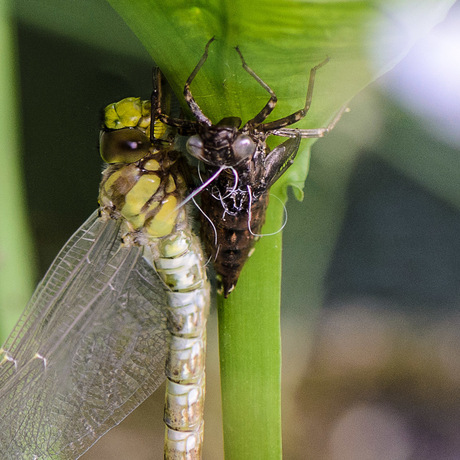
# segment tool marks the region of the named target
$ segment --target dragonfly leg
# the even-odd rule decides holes
[[[208,57],[208,51],[210,44],[216,39],[213,37],[206,43],[205,50],[200,60],[188,78],[184,87],[184,96],[187,103],[194,116],[197,118],[198,123],[205,124],[211,127],[212,123],[211,120],[205,116],[198,104],[195,100],[191,92],[190,87],[193,80],[199,71],[206,61]]]
[[[253,77],[270,95],[270,99],[259,113],[252,119],[247,122],[245,126],[256,126],[263,122],[269,115],[275,107],[277,103],[277,97],[272,89],[248,66],[238,46],[235,48],[239,55],[242,62],[243,69]]]
[[[333,129],[344,113],[349,111],[348,104],[344,104],[336,114],[327,127],[318,128],[312,129],[299,129],[287,128],[275,129],[270,132],[271,135],[275,135],[283,137],[289,137],[294,138],[300,135],[301,138],[319,138],[323,137],[327,134]]]
[[[305,104],[303,108],[287,116],[277,120],[267,123],[260,125],[259,129],[265,132],[268,132],[288,126],[300,120],[305,117],[311,105],[313,93],[314,85],[315,78],[317,70],[325,65],[330,60],[327,57],[325,60],[311,69],[309,79],[307,90],[307,94]]]
[[[163,113],[162,102],[162,81],[163,75],[160,69],[156,67],[153,72],[153,89],[151,95],[151,120],[155,120],[159,119],[162,123],[179,129],[181,135],[191,135],[195,133],[197,129],[197,122],[180,118],[175,118]],[[154,132],[151,130],[151,142],[155,142]]]

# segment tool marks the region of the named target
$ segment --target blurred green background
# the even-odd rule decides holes
[[[435,137],[414,110],[397,104],[398,96],[391,95],[391,75],[367,88],[350,105],[351,110],[328,137],[314,145],[304,202],[288,201],[288,223],[284,232],[282,324],[283,344],[283,401],[284,459],[460,459],[460,364],[459,351],[460,235],[460,164],[456,142],[445,135]],[[11,31],[16,54],[11,55],[17,91],[8,93],[8,104],[18,103],[20,170],[13,171],[23,182],[18,189],[5,189],[3,199],[18,208],[17,198],[23,193],[25,225],[30,228],[33,245],[26,246],[22,256],[36,269],[35,280],[40,278],[68,237],[96,207],[101,162],[97,151],[101,107],[127,96],[150,96],[152,61],[134,36],[104,0],[57,1],[14,1],[11,18],[1,30]],[[162,457],[162,392],[161,388],[156,395],[87,453],[84,459],[149,459]],[[213,312],[209,327],[207,426],[204,458],[222,459],[217,358],[216,320]],[[33,286],[25,284],[18,294],[1,295],[1,315],[13,304],[18,316]],[[0,150],[2,172],[12,161],[8,154],[15,147]],[[444,24],[460,26],[457,4]],[[4,125],[14,122],[15,114],[2,106]],[[3,334],[15,323],[1,316]],[[11,271],[2,253],[0,270]],[[404,68],[404,61],[392,73],[397,76]],[[15,142],[8,131],[4,141]],[[19,229],[10,230],[20,236]]]

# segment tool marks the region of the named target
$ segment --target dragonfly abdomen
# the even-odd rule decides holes
[[[199,241],[189,231],[182,231],[163,238],[159,245],[160,257],[151,260],[157,271],[170,290],[168,294],[169,299],[168,316],[169,346],[166,362],[166,391],[164,421],[166,425],[165,444],[165,458],[171,460],[190,460],[201,459],[204,425],[203,418],[205,391],[206,320],[209,308],[209,285],[206,276],[203,257]],[[149,258],[148,248],[146,248],[144,257]]]
[[[215,269],[220,278],[223,294],[226,298],[234,288],[237,282],[244,264],[253,251],[254,245],[265,221],[265,217],[269,199],[268,193],[263,194],[253,201],[250,206],[246,204],[239,212],[231,213],[227,212],[233,202],[231,196],[223,200],[219,200],[206,190],[201,194],[202,206],[207,214],[201,218],[201,234],[208,253],[212,255]]]

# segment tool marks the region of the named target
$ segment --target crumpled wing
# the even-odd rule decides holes
[[[70,239],[55,260],[35,292],[15,328],[3,347],[3,360],[0,365],[0,456],[3,460],[16,459],[77,459],[108,430],[117,424],[154,392],[164,379],[164,366],[166,342],[165,308],[166,298],[164,285],[156,273],[142,257],[142,247],[121,247],[120,223],[113,221],[104,222],[95,212]]]

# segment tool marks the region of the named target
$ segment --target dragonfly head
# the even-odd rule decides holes
[[[257,144],[249,135],[242,133],[239,128],[241,124],[241,119],[237,117],[228,117],[223,119],[215,125],[208,126],[203,124],[198,134],[190,137],[187,142],[187,149],[190,154],[201,161],[214,166],[234,166],[252,157],[256,150]]]
[[[149,138],[142,132],[135,128],[124,128],[116,130],[105,130],[101,131],[100,140],[100,153],[103,160],[107,163],[123,163],[128,164],[139,160],[147,155],[151,149],[151,143]]]

